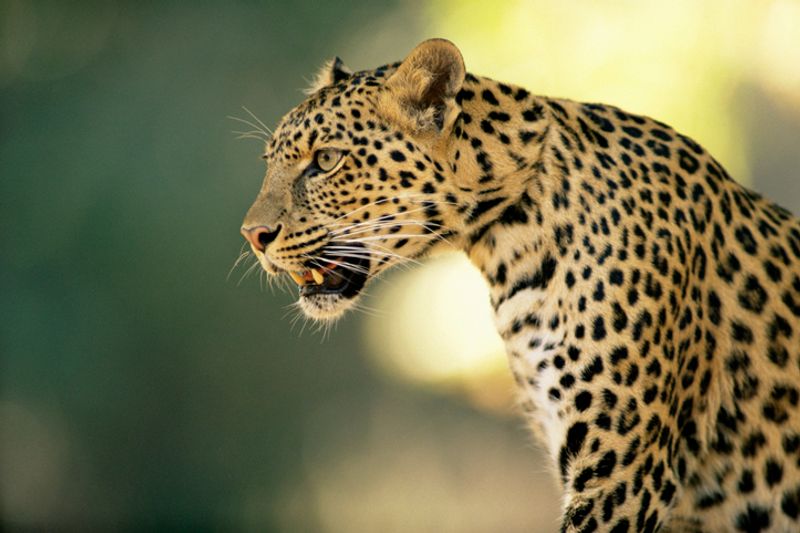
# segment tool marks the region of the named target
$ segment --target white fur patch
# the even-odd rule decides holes
[[[550,319],[557,311],[553,298],[548,299],[549,294],[539,289],[523,290],[500,305],[495,314],[495,324],[500,332],[508,332],[504,340],[513,373],[523,379],[523,394],[526,400],[534,406],[534,410],[530,413],[532,423],[553,457],[557,457],[558,452],[566,427],[560,415],[565,399],[563,395],[556,399],[550,398],[550,389],[555,388],[561,390],[558,382],[562,372],[554,367],[552,360],[565,336],[563,325],[554,331],[547,326]],[[537,326],[523,320],[530,315],[535,315],[542,322]],[[515,322],[523,321],[523,326],[515,333],[511,333]]]
[[[299,306],[306,315],[311,318],[324,321],[337,319],[354,305],[354,299],[350,299],[334,294],[318,294],[311,296],[301,296],[299,300]]]

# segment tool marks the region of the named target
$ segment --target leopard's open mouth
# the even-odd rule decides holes
[[[319,258],[306,261],[304,270],[287,272],[300,288],[300,297],[307,298],[322,295],[331,295],[351,299],[358,295],[365,285],[368,278],[370,263],[366,253],[352,253],[342,256],[323,250],[316,256]]]

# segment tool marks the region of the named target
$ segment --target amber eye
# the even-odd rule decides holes
[[[316,152],[315,157],[315,163],[318,168],[324,172],[331,171],[337,164],[341,160],[343,153],[339,150],[329,148],[327,149],[322,149]]]

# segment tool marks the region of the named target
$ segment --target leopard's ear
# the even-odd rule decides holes
[[[352,75],[353,71],[346,66],[338,56],[327,61],[318,72],[310,86],[304,90],[304,94],[311,95],[323,88],[334,85]]]
[[[443,39],[430,39],[419,44],[406,58],[386,82],[384,91],[379,99],[378,110],[384,117],[413,133],[441,133],[448,132],[458,115],[455,97],[464,82],[466,72],[463,58],[458,48],[450,41]]]

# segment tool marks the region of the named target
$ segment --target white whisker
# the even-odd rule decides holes
[[[364,268],[359,266],[337,261],[324,258],[320,258],[316,257],[308,256],[310,261],[311,261],[321,268],[325,268],[321,262],[326,262],[337,266],[350,271],[363,274],[367,274],[370,272]]]
[[[232,130],[231,133],[238,134],[237,139],[243,139],[250,138],[259,140],[264,141],[268,141],[269,137],[264,136],[263,132],[257,131],[244,131]]]
[[[385,228],[393,228],[395,227],[407,229],[412,226],[417,226],[430,232],[439,225],[413,221],[402,222],[382,223],[367,227],[359,228],[355,231],[344,231],[331,234],[335,237],[361,235],[375,232]]]
[[[441,238],[434,234],[390,234],[388,235],[381,235],[362,237],[357,238],[353,239],[348,239],[348,242],[359,243],[374,241],[379,241],[389,239],[414,238]]]
[[[234,262],[226,277],[226,282],[229,281],[231,276],[233,272],[240,264],[244,260],[252,253],[248,250],[243,250],[247,243],[244,243],[240,249],[240,254]]]
[[[340,248],[331,246],[330,249],[337,252],[337,257],[345,257],[355,259],[371,259],[374,257],[385,257],[397,259],[406,262],[412,262],[415,264],[421,264],[413,259],[391,252],[385,252],[371,249],[365,250],[361,247],[357,247],[353,249]]]
[[[246,270],[237,283],[237,287],[238,286],[253,272],[255,268],[260,266],[260,264],[257,258],[256,258],[253,264]]]
[[[271,137],[269,133],[254,123],[236,116],[228,115],[227,118],[244,124],[250,127],[255,131],[262,134],[267,138]]]
[[[246,107],[242,105],[242,109],[250,115],[253,119],[257,121],[260,126],[270,134],[270,137],[273,133],[273,131],[251,111]]]

